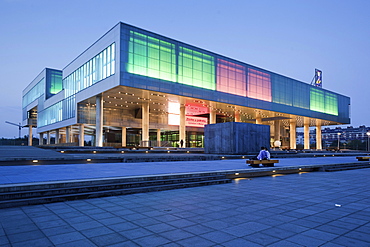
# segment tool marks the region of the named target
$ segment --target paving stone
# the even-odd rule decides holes
[[[45,237],[41,237],[41,238],[31,240],[27,240],[23,242],[18,242],[12,243],[11,247],[26,247],[24,246],[31,247],[40,247],[38,246],[47,247],[53,247],[55,246],[49,239]]]
[[[111,234],[102,235],[90,238],[91,241],[98,246],[109,246],[113,244],[121,243],[127,241],[128,239],[117,233],[109,233]]]
[[[163,246],[163,245],[168,243],[171,242],[171,241],[161,236],[157,235],[152,235],[148,236],[145,237],[141,238],[139,238],[132,241],[142,246]]]
[[[69,233],[65,233],[57,235],[51,236],[49,238],[52,243],[56,245],[61,244],[67,243],[69,242],[73,242],[73,241],[85,239],[85,238],[81,233],[77,232],[71,232]]]
[[[198,236],[194,236],[196,237],[189,238],[182,240],[178,241],[177,243],[183,246],[201,247],[215,246],[215,243],[211,241],[205,239]]]

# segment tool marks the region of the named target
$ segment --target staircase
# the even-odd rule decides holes
[[[348,164],[344,164],[328,165],[323,167],[323,171],[328,172],[340,171],[349,170],[357,169],[370,168],[370,163],[350,163]]]
[[[69,181],[57,182],[51,182],[39,184],[29,184],[2,186],[0,188],[0,208],[4,208],[64,201],[93,198],[107,196],[111,196],[138,193],[174,189],[219,184],[230,183],[232,179],[227,179],[225,175],[220,175],[216,173],[204,173],[202,174],[192,174],[168,175],[141,177],[131,178],[101,179],[67,182]]]

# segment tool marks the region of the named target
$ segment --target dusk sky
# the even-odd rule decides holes
[[[351,126],[370,125],[370,13],[370,1],[366,0],[253,0],[139,0],[65,0],[61,1],[47,0],[0,0],[0,70],[1,74],[0,107],[0,137],[18,137],[18,127],[4,123],[8,121],[16,123],[21,122],[22,116],[21,106],[23,89],[46,67],[58,69],[62,69],[87,48],[120,21],[250,64],[308,83],[313,79],[315,67],[323,71],[323,88],[351,97]],[[27,134],[28,129],[22,129],[22,135]]]

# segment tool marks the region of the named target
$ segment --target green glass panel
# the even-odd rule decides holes
[[[174,44],[146,35],[136,32],[130,31],[129,52],[134,54],[128,57],[127,71],[130,73],[142,75],[160,79],[172,81],[176,82],[175,46]],[[161,73],[162,68],[166,73]]]
[[[318,111],[319,112],[325,113],[325,103],[324,92],[321,90],[315,88],[311,88],[310,93],[310,110]]]
[[[179,83],[181,83],[198,87],[214,90],[216,89],[215,66],[214,58],[213,57],[191,49],[183,47],[179,47]]]

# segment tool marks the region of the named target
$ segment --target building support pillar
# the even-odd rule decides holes
[[[160,147],[161,147],[161,129],[157,129],[157,146]]]
[[[96,141],[95,146],[100,147],[104,146],[103,145],[103,97],[101,94],[96,96],[96,139],[95,137]]]
[[[84,130],[84,124],[80,124],[79,127],[79,139],[78,137],[79,142],[79,146],[84,146],[84,137],[85,139]]]
[[[50,131],[47,131],[47,137],[46,144],[48,145],[52,143],[50,143],[51,141],[51,135]]]
[[[32,146],[32,138],[33,140],[32,131],[32,125],[29,126],[28,142],[28,146]]]
[[[66,143],[70,143],[71,141],[71,126],[66,126]]]
[[[59,129],[54,130],[56,131],[55,136],[55,144],[59,144],[60,134],[60,133]]]
[[[241,122],[241,118],[240,113],[236,108],[234,111],[234,117],[235,115],[234,120],[236,122]]]
[[[304,118],[304,149],[310,149],[310,145],[309,130],[310,132],[309,127],[309,120],[308,118]]]
[[[321,124],[321,120],[317,120],[316,129],[316,149],[321,150],[322,148],[322,135]]]
[[[275,120],[274,123],[274,141],[280,141],[281,137],[281,129],[280,122],[279,120]]]
[[[142,109],[142,144],[143,146],[148,147],[149,145],[149,103],[145,102],[143,102]]]
[[[179,141],[183,140],[183,145],[182,147],[186,148],[186,124],[185,117],[186,119],[185,112],[185,106],[186,105],[182,104],[180,106],[180,117],[179,134]]]
[[[210,124],[215,124],[216,122],[216,111],[212,108],[210,108]]]
[[[291,119],[290,122],[290,149],[296,149],[296,121],[295,119]]]
[[[122,130],[121,139],[121,143],[122,147],[126,147],[127,143],[126,135],[127,133],[127,129],[126,127],[122,127],[121,132]]]
[[[262,124],[262,119],[260,113],[256,113],[256,124]]]
[[[39,145],[43,145],[43,133],[39,133]]]

